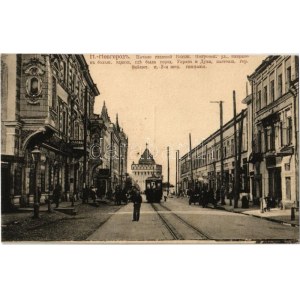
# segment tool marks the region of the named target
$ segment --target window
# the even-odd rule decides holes
[[[262,132],[259,130],[257,134],[257,143],[256,148],[258,153],[262,151],[261,142],[262,141],[261,136],[262,136]]]
[[[287,145],[293,144],[292,143],[292,119],[293,118],[289,117],[287,119]]]
[[[274,150],[275,148],[275,142],[274,127],[271,127],[267,128],[265,132],[266,132],[266,144],[265,142],[266,147],[266,151]]]
[[[285,180],[286,178],[285,182],[286,180],[286,198],[287,200],[291,200],[291,177],[286,177]]]
[[[267,105],[268,103],[268,91],[267,86],[264,86],[263,97],[263,106],[262,104],[263,107]]]
[[[274,88],[275,89],[274,85],[274,81],[273,79],[270,83],[270,100],[272,103],[275,99],[275,92]]]
[[[57,96],[57,87],[56,78],[54,77],[52,77],[52,108],[56,110],[56,108],[57,100],[56,102]]]
[[[79,124],[77,123],[75,123],[74,133],[74,137],[75,139],[79,139]]]
[[[281,97],[282,95],[282,74],[278,75],[278,97]]]
[[[63,111],[62,116],[62,132],[65,133],[66,133],[66,113],[67,112]]]
[[[283,124],[281,121],[279,125],[280,137],[280,145],[283,146]]]
[[[261,108],[261,91],[258,91],[257,95],[256,104],[256,111],[259,111]]]
[[[288,90],[291,84],[291,67],[288,67],[286,71],[287,79],[286,77],[287,83],[287,88]]]

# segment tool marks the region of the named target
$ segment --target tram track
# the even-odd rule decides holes
[[[212,240],[212,238],[198,228],[189,223],[177,214],[175,213],[170,209],[162,204],[158,203],[155,204],[151,203],[152,208],[155,210],[165,226],[175,240],[183,240],[185,239],[183,235],[177,230],[165,216],[163,213],[161,213],[157,206],[163,208],[165,212],[166,211],[168,212],[183,224],[198,235],[201,239],[202,240]]]

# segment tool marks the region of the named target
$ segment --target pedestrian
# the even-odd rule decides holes
[[[164,191],[163,195],[164,193],[164,202],[168,201],[167,200],[168,195],[166,191]]]
[[[265,197],[261,199],[261,211],[262,213],[266,212],[267,206],[267,198]]]
[[[59,201],[60,203],[62,189],[60,185],[61,184],[56,184],[56,185],[53,191],[53,200],[56,205],[56,208],[60,207],[59,206]]]
[[[225,188],[223,185],[220,190],[221,205],[225,205],[226,204],[225,201]]]
[[[90,188],[90,194],[91,198],[93,201],[94,204],[96,201],[96,190],[94,186],[92,185]]]
[[[121,205],[121,200],[122,196],[121,194],[121,190],[119,186],[116,186],[115,193],[115,201],[116,205]]]
[[[133,220],[131,221],[139,221],[140,214],[140,210],[142,201],[142,196],[141,198],[140,191],[136,188],[134,186],[132,194],[133,210]]]

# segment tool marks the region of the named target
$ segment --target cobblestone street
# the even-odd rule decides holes
[[[299,226],[293,227],[250,215],[223,210],[202,207],[198,205],[189,205],[187,198],[170,198],[165,202],[150,204],[144,198],[141,208],[140,222],[132,222],[132,202],[118,207],[111,202],[97,206],[90,204],[80,204],[76,206],[77,214],[73,216],[56,211],[52,213],[42,212],[40,220],[32,219],[32,212],[27,212],[4,215],[2,219],[2,241],[75,241],[108,242],[186,242],[194,243],[221,242],[284,242],[297,242],[299,238]]]

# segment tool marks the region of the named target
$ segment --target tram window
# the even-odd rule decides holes
[[[155,182],[151,182],[152,189],[153,188],[155,188]]]
[[[150,189],[150,183],[147,183],[147,189]]]
[[[161,184],[159,183],[157,183],[157,185],[160,189]]]

